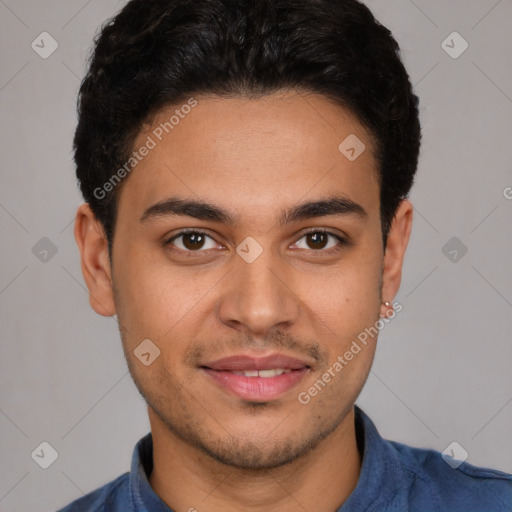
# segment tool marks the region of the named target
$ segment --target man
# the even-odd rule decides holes
[[[368,416],[355,404],[371,368],[379,329],[402,308],[394,299],[400,285],[402,265],[412,225],[412,205],[407,198],[416,170],[421,139],[417,102],[393,36],[357,0],[132,0],[102,30],[80,92],[79,122],[75,137],[77,173],[86,203],[77,210],[75,233],[92,308],[105,317],[117,314],[125,356],[135,384],[147,403],[151,430],[134,448],[131,471],[68,506],[62,511],[313,511],[510,511],[512,506],[512,475],[467,464],[448,464],[438,451],[414,448],[382,439]]]

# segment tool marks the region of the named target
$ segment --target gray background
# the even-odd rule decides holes
[[[395,33],[420,100],[424,139],[416,185],[410,197],[415,207],[415,219],[400,292],[395,299],[403,303],[403,311],[382,331],[374,367],[358,403],[372,417],[383,436],[417,446],[444,449],[455,440],[469,452],[468,462],[512,472],[512,346],[510,332],[512,313],[512,199],[512,140],[512,0],[478,0],[373,0],[367,2],[379,19]],[[128,470],[134,443],[149,430],[145,405],[128,375],[115,319],[98,316],[89,307],[71,224],[81,199],[76,187],[71,151],[77,91],[94,33],[101,23],[124,4],[113,0],[0,0],[0,148],[1,162],[0,223],[2,231],[0,279],[1,336],[0,373],[0,511],[5,512],[52,511]],[[48,59],[42,59],[30,46],[43,30],[49,32],[60,46]],[[30,454],[45,440],[58,452],[58,459],[46,470],[35,463]],[[469,48],[456,59],[447,54],[441,43],[455,30],[469,43]],[[32,248],[46,236],[58,250],[45,256]],[[459,51],[461,40],[447,41]],[[454,246],[445,243],[457,236]],[[462,243],[469,251],[462,257]]]

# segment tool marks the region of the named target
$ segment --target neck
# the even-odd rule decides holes
[[[220,512],[258,511],[273,512],[295,512],[299,510],[314,510],[318,512],[331,512],[341,506],[357,485],[361,466],[361,459],[357,445],[353,407],[337,428],[313,450],[302,457],[284,466],[265,471],[247,471],[222,464],[174,436],[149,409],[153,443],[153,470],[148,481],[156,494],[173,510]]]

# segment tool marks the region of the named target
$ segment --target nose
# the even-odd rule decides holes
[[[229,327],[244,331],[248,331],[252,334],[262,336],[275,329],[289,327],[297,321],[300,311],[300,301],[294,286],[290,267],[286,268],[286,264],[274,257],[269,249],[265,249],[259,257],[251,263],[246,262],[243,258],[237,256],[232,270],[227,277],[228,284],[220,297],[217,312],[220,321]]]

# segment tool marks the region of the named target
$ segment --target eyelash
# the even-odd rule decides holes
[[[349,242],[341,236],[324,229],[318,228],[313,228],[305,232],[304,232],[297,242],[309,234],[314,234],[321,233],[335,238],[340,244],[336,247],[325,250],[321,249],[316,250],[311,248],[308,252],[314,253],[333,254],[338,252],[345,246],[349,245]],[[189,234],[197,234],[206,236],[212,239],[214,238],[204,232],[192,228],[183,230],[176,234],[165,242],[164,245],[174,252],[179,252],[183,254],[187,257],[196,257],[196,254],[203,252],[208,252],[209,250],[198,249],[197,251],[178,249],[174,248],[172,242],[182,236]]]

